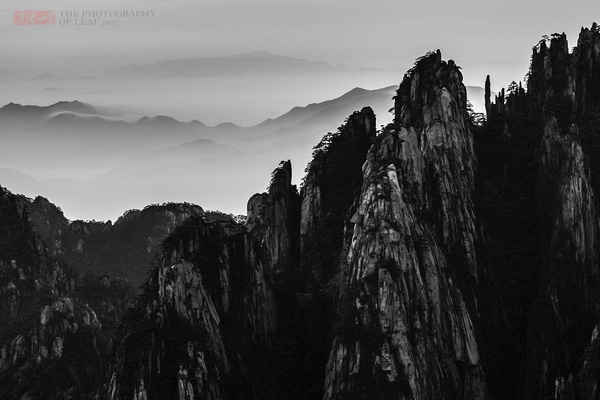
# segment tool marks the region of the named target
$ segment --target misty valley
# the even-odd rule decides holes
[[[312,149],[324,133],[335,131],[349,114],[365,106],[371,106],[379,116],[381,124],[390,123],[389,102],[394,92],[397,73],[386,71],[354,70],[265,53],[251,53],[235,57],[171,60],[153,64],[125,66],[94,77],[58,77],[52,74],[37,75],[13,86],[4,81],[6,103],[0,110],[1,140],[11,145],[0,147],[0,180],[12,191],[33,197],[42,195],[61,205],[69,219],[115,220],[126,210],[169,201],[192,201],[205,207],[240,214],[245,213],[245,205],[239,199],[249,197],[259,189],[267,186],[269,174],[283,156],[298,165],[307,165]],[[307,102],[287,105],[284,95],[277,92],[283,89],[294,93],[287,97]],[[370,90],[354,87],[355,82],[371,85],[386,82],[381,89]],[[17,91],[24,102],[6,98]],[[222,181],[227,181],[227,196],[223,196]],[[341,95],[328,99],[324,94],[333,92]],[[233,113],[237,123],[224,119]],[[261,121],[256,115],[270,115]],[[39,91],[33,88],[53,85]],[[44,106],[29,105],[32,100]],[[240,174],[239,165],[244,165],[244,173]],[[126,192],[128,196],[114,196]],[[300,173],[294,183],[299,183]]]
[[[600,220],[597,195],[600,191],[600,28],[596,24],[582,29],[572,49],[565,34],[546,36],[533,45],[527,78],[493,93],[491,75],[480,86],[465,86],[460,66],[437,50],[425,53],[407,72],[352,68],[258,52],[229,57],[193,58],[124,66],[95,76],[42,74],[1,82],[0,145],[0,400],[74,399],[119,400],[315,399],[330,400],[529,399],[600,400]],[[226,119],[226,110],[240,112],[237,120]]]

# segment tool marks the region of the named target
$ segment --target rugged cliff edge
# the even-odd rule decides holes
[[[331,295],[328,291],[329,282],[320,271],[328,271],[329,279],[337,264],[337,255],[331,265],[321,259],[322,250],[340,254],[342,241],[336,238],[337,247],[322,236],[310,236],[333,226],[343,235],[343,221],[353,200],[353,192],[361,185],[360,164],[375,134],[375,116],[369,108],[353,114],[341,128],[320,145],[319,155],[312,164],[302,193],[326,193],[307,206],[291,182],[291,163],[283,162],[274,170],[268,192],[254,195],[248,202],[248,213],[245,226],[231,222],[208,222],[201,218],[191,218],[164,241],[162,254],[152,270],[136,307],[125,316],[116,338],[108,395],[109,399],[158,398],[234,398],[267,399],[286,398],[309,399],[321,397],[331,328]],[[318,267],[302,262],[300,254],[317,254]],[[340,179],[339,172],[348,170],[356,177],[355,181]],[[300,249],[301,237],[305,246]]]
[[[363,181],[362,168],[367,152],[375,140],[376,134],[376,117],[371,108],[367,107],[350,115],[345,123],[334,133],[326,134],[314,150],[312,162],[307,166],[302,191],[302,201],[300,227],[300,262],[308,286],[317,289],[324,289],[337,272],[339,259],[344,239],[344,225],[351,215],[351,209],[359,193]]]
[[[33,378],[52,383],[49,398],[163,399],[480,399],[599,399],[600,374],[599,219],[596,193],[600,188],[600,30],[596,24],[581,31],[577,46],[571,53],[565,35],[555,34],[534,46],[527,85],[513,83],[492,101],[490,78],[485,81],[487,122],[470,116],[461,73],[454,61],[443,61],[439,51],[426,54],[405,74],[394,101],[394,122],[377,132],[375,115],[369,107],[353,113],[336,132],[327,134],[315,148],[300,190],[292,184],[292,164],[285,160],[274,170],[268,190],[249,199],[245,225],[225,215],[209,215],[196,206],[171,204],[129,213],[115,223],[67,223],[59,210],[45,199],[28,200],[0,191],[0,388],[8,388],[7,399],[42,398],[42,387]],[[75,262],[104,261],[117,238],[152,231],[138,243],[120,243],[118,249],[136,245],[121,258],[151,265],[140,295],[112,334],[129,294],[118,280],[92,275],[78,283],[73,272],[50,257],[68,255]],[[113,338],[107,379],[100,381],[107,367],[108,336]],[[159,254],[150,262],[151,251],[165,233]],[[46,248],[33,229],[32,219],[50,249]]]
[[[254,195],[248,202],[247,227],[212,225],[196,218],[186,223],[165,241],[163,254],[150,276],[138,305],[125,319],[117,336],[109,398],[190,398],[200,394],[209,398],[234,398],[245,392],[244,398],[364,398],[488,398],[471,312],[477,314],[476,288],[479,280],[475,244],[477,237],[473,201],[475,159],[466,106],[466,92],[458,67],[452,62],[443,62],[439,52],[424,57],[406,76],[398,92],[395,122],[376,138],[375,115],[368,107],[351,115],[336,133],[329,134],[316,146],[300,195],[291,184],[291,164],[285,161],[274,171],[268,193]],[[269,390],[250,377],[251,366],[260,365],[273,382]],[[254,274],[240,280],[250,269]],[[460,290],[469,294],[466,302]],[[306,387],[293,382],[299,379]]]
[[[269,267],[274,271],[290,268],[291,264],[295,262],[298,252],[298,240],[297,235],[299,215],[298,214],[300,198],[295,187],[292,183],[292,167],[289,160],[281,163],[273,173],[270,185],[267,193],[256,194],[248,200],[246,226],[253,237],[261,243],[265,251],[269,253],[268,258]]]
[[[90,277],[82,284],[78,283],[74,271],[51,258],[50,253],[38,235],[34,232],[28,209],[17,196],[0,187],[0,392],[0,399],[43,398],[52,399],[75,398],[85,398],[94,394],[102,384],[108,361],[110,338],[121,314],[128,305],[128,297],[133,297],[133,291],[127,284],[104,277]]]
[[[351,220],[352,237],[346,241],[339,272],[339,319],[327,370],[325,399],[374,398],[460,398],[479,399],[488,398],[472,321],[457,282],[457,275],[476,281],[477,271],[474,250],[474,218],[470,196],[473,189],[474,159],[471,135],[467,124],[466,93],[459,70],[452,61],[443,62],[438,51],[418,61],[414,69],[407,73],[396,98],[396,117],[394,125],[386,128],[370,151],[363,169],[363,184],[356,211]]]
[[[598,283],[598,272],[599,224],[594,191],[591,186],[590,174],[581,146],[574,138],[577,134],[576,125],[571,126],[571,132],[561,132],[554,117],[550,117],[546,126],[539,151],[540,163],[538,189],[538,203],[543,216],[540,225],[544,245],[542,255],[543,271],[541,277],[543,288],[536,301],[531,319],[528,346],[528,368],[525,396],[536,397],[549,393],[557,380],[569,379],[579,365],[583,350],[588,341],[599,312]]]
[[[34,200],[19,196],[20,202],[29,209],[34,228],[48,247],[51,256],[83,275],[87,273],[107,273],[129,280],[136,287],[144,282],[149,264],[159,250],[161,242],[179,225],[193,215],[203,215],[208,218],[227,217],[224,215],[220,216],[213,212],[206,212],[199,206],[188,203],[170,203],[148,206],[141,210],[127,210],[114,224],[110,221],[105,222],[89,221],[69,221],[58,207],[45,198],[37,196]]]
[[[581,359],[593,327],[597,322],[600,310],[598,256],[600,243],[596,191],[600,188],[592,182],[588,159],[598,157],[586,136],[594,135],[593,142],[597,140],[598,130],[589,127],[589,121],[598,120],[600,88],[600,33],[595,25],[590,29],[582,29],[577,46],[570,55],[565,35],[555,35],[546,51],[542,43],[537,58],[543,57],[543,64],[533,56],[531,77],[545,84],[540,91],[530,88],[531,95],[545,95],[542,103],[547,119],[539,153],[537,198],[542,212],[540,218],[543,246],[542,260],[543,266],[542,278],[543,290],[540,294],[534,311],[543,317],[532,317],[528,350],[529,380],[525,389],[525,396],[541,396],[560,392],[582,366]]]
[[[488,222],[488,232],[500,249],[495,264],[495,268],[503,277],[503,291],[511,307],[506,310],[511,332],[515,335],[506,355],[499,357],[521,366],[515,390],[510,395],[526,398],[595,398],[589,382],[593,382],[594,343],[585,351],[599,316],[598,271],[599,226],[596,193],[600,188],[598,178],[600,171],[598,149],[600,81],[600,33],[595,23],[590,29],[582,28],[577,46],[570,52],[565,34],[556,34],[542,40],[534,47],[526,90],[514,83],[489,104],[487,125],[481,128],[476,136],[484,160],[479,171],[480,207]],[[506,228],[520,224],[521,229],[509,233]],[[496,375],[505,382],[509,382],[508,376],[500,372]]]
[[[235,222],[205,222],[201,217],[194,217],[180,227],[164,242],[162,255],[151,272],[136,306],[124,317],[117,336],[108,395],[109,399],[194,399],[198,396],[209,399],[238,398],[268,398],[270,389],[258,374],[269,365],[257,356],[263,351],[268,352],[271,338],[277,328],[272,280],[272,271],[264,250]]]

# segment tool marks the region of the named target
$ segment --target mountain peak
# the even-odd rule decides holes
[[[180,123],[182,122],[172,117],[164,115],[157,115],[155,116],[144,116],[140,118],[135,122],[138,123],[148,123],[167,124]]]
[[[230,56],[230,57],[235,58],[273,58],[286,57],[284,56],[264,51],[254,51],[256,52],[252,52],[235,55]]]
[[[77,100],[74,100],[70,101],[60,101],[53,104],[47,107],[64,107],[66,106],[72,109],[74,108],[83,109],[91,109],[95,111],[94,107],[92,105]]]
[[[60,80],[60,78],[53,74],[48,72],[43,73],[35,76],[29,79],[29,81],[56,81]]]
[[[76,100],[71,101],[61,101],[47,106],[29,105],[23,105],[11,102],[0,108],[0,111],[11,117],[14,117],[16,113],[26,113],[32,117],[30,118],[44,118],[51,115],[65,112],[74,113],[99,115],[99,113],[92,105]]]

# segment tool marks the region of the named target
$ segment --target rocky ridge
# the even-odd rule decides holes
[[[2,313],[0,320],[0,398],[83,398],[93,394],[101,386],[108,361],[108,354],[112,332],[133,293],[128,285],[105,277],[100,283],[96,277],[91,277],[81,286],[77,280],[77,276],[70,268],[55,261],[42,240],[34,231],[27,207],[23,205],[18,197],[0,187],[0,228],[2,232],[0,242],[0,272]],[[101,298],[95,296],[101,292]]]
[[[25,197],[20,197],[21,202],[28,207],[35,229],[47,245],[52,257],[68,265],[80,274],[93,273],[107,273],[130,280],[134,286],[138,286],[144,281],[147,269],[155,254],[159,251],[161,242],[179,225],[193,215],[205,215],[210,219],[230,219],[230,216],[206,213],[201,207],[187,203],[171,203],[147,206],[142,210],[129,210],[114,222],[80,221],[69,221],[58,207],[45,198],[39,196],[32,200]]]
[[[202,213],[187,220],[165,239],[134,307],[125,314],[115,336],[107,383],[99,396],[111,399],[281,399],[431,399],[551,398],[567,400],[597,398],[600,351],[598,332],[598,214],[595,193],[599,189],[598,134],[600,109],[599,29],[582,29],[578,45],[570,54],[565,35],[555,34],[535,45],[527,85],[513,83],[492,101],[489,78],[486,82],[486,123],[470,118],[461,74],[454,61],[443,61],[439,51],[426,54],[405,76],[394,101],[394,122],[376,133],[375,115],[368,107],[352,114],[336,132],[326,135],[316,147],[300,191],[291,184],[291,164],[283,161],[274,172],[267,192],[251,197],[245,226],[227,218],[210,221]],[[13,265],[46,265],[59,295],[32,307],[39,319],[20,339],[13,335],[2,366],[44,354],[51,360],[67,360],[67,337],[105,325],[96,305],[65,294],[78,285],[69,286],[43,247],[28,226],[26,207],[9,195],[3,205],[12,209],[7,238],[20,238],[7,244],[2,267],[12,274],[2,312],[8,319],[20,314],[26,300],[12,288],[29,271]],[[112,226],[79,224],[82,235],[106,234]],[[72,227],[47,224],[50,239]],[[114,225],[127,224],[141,218],[141,212],[132,213]],[[18,243],[25,244],[26,261],[18,261]],[[49,241],[59,254],[66,248],[61,240]],[[57,391],[67,396],[80,393],[66,387]]]
[[[531,235],[520,244],[507,237],[504,223],[487,224],[494,241],[506,245],[504,255],[511,260],[507,270],[500,272],[509,278],[518,293],[505,291],[512,305],[506,316],[513,320],[511,330],[519,332],[514,342],[526,342],[523,352],[513,354],[512,363],[521,366],[520,380],[513,394],[525,399],[554,397],[563,399],[590,398],[590,368],[591,350],[585,350],[598,318],[598,221],[596,192],[600,189],[597,178],[599,174],[597,148],[600,87],[598,83],[599,31],[595,23],[590,29],[582,27],[577,46],[570,52],[565,34],[555,34],[534,46],[526,92],[520,84],[512,83],[508,91],[502,91],[489,108],[487,125],[479,130],[479,141],[483,147],[495,141],[497,151],[480,171],[480,182],[488,193],[481,192],[488,205],[480,204],[484,212],[504,210],[506,220],[517,222],[509,213],[520,208],[522,231]]]
[[[191,393],[227,398],[248,377],[232,373],[232,365],[242,366],[255,360],[238,357],[260,342],[266,354],[281,355],[283,339],[306,348],[307,355],[293,355],[289,361],[310,369],[322,364],[325,374],[307,377],[313,385],[320,375],[321,386],[312,396],[331,398],[405,396],[409,398],[430,398],[449,394],[471,398],[488,398],[475,331],[469,309],[456,282],[477,282],[476,235],[471,194],[474,184],[474,155],[466,108],[466,93],[459,70],[452,62],[443,62],[438,51],[419,61],[400,87],[396,123],[375,139],[375,116],[369,108],[352,114],[336,134],[327,135],[316,148],[299,197],[291,182],[291,165],[285,161],[274,171],[269,191],[249,199],[246,229],[232,224],[233,237],[196,219],[182,226],[165,243],[165,251],[148,282],[137,312],[154,333],[134,356],[119,353],[132,347],[126,339],[117,348],[110,394],[111,398],[158,398],[160,389],[151,383],[165,378],[181,399],[192,398]],[[166,343],[167,315],[170,326],[190,325],[206,332],[204,342],[193,337],[177,339],[177,346],[193,350],[204,343],[202,354],[213,354],[204,368],[192,355],[196,350],[183,354],[168,372],[165,368]],[[122,326],[121,336],[139,339],[139,320]],[[243,288],[230,281],[248,267],[261,279],[246,278]],[[320,302],[335,302],[337,311],[324,320],[323,311],[314,306]],[[296,331],[305,332],[306,326],[320,325],[320,336],[310,334],[303,345]],[[128,373],[127,362],[149,358],[141,372]],[[201,381],[205,371],[217,370],[221,380]],[[316,344],[331,334],[334,346]],[[290,312],[301,317],[292,323],[283,313]],[[248,398],[254,398],[261,389],[254,385]],[[232,326],[245,326],[243,333],[232,333]],[[213,259],[202,259],[203,252],[212,254]],[[306,367],[306,360],[313,360],[318,364]],[[238,245],[228,244],[234,236]],[[126,388],[120,382],[130,382]]]
[[[257,354],[262,347],[266,349],[276,328],[271,272],[269,263],[263,260],[260,246],[235,222],[220,222],[208,223],[196,216],[180,227],[164,242],[162,255],[151,272],[136,306],[125,316],[118,332],[108,395],[110,399],[145,398],[149,399],[168,398],[193,399],[199,396],[209,399],[235,398],[248,391],[260,399],[269,388],[251,379],[255,372],[247,362],[260,362],[246,357],[248,353]]]
[[[177,394],[175,398],[190,399],[200,394],[209,398],[238,398],[243,391],[247,398],[279,398],[291,392],[298,393],[298,398],[313,398],[321,394],[328,342],[323,340],[331,324],[327,310],[326,283],[310,278],[312,271],[299,261],[302,200],[291,182],[291,164],[287,161],[281,163],[273,173],[268,192],[253,196],[248,202],[248,214],[245,226],[230,222],[208,222],[198,217],[190,219],[164,241],[162,254],[149,277],[137,306],[126,315],[117,336],[110,387],[108,393],[109,399],[146,398],[163,398]],[[342,161],[354,160],[353,173],[361,169],[354,156],[356,141],[363,142],[362,151],[366,152],[369,142],[374,135],[375,117],[369,108],[350,117],[337,134],[332,134],[321,156],[327,159],[339,148],[352,152],[334,163],[312,165],[313,174],[304,190],[317,191],[314,187],[336,176],[323,168],[343,169],[349,166]],[[319,212],[332,209],[332,193],[318,202],[324,206]],[[257,369],[274,378],[268,384],[255,375]],[[344,214],[336,216],[338,225],[342,226]],[[143,366],[142,370],[132,370],[130,363]],[[175,326],[180,334],[174,339],[172,331]],[[344,180],[337,185],[338,189],[348,183]],[[146,327],[144,335],[140,330],[140,324]],[[315,369],[312,364],[321,365],[321,370]]]
[[[352,237],[346,241],[340,265],[339,299],[343,302],[329,361],[325,386],[325,399],[360,398],[458,398],[487,399],[486,385],[471,317],[458,285],[457,275],[464,274],[476,281],[477,271],[474,250],[475,230],[472,203],[474,153],[466,113],[466,93],[459,70],[452,61],[443,62],[439,50],[418,61],[414,69],[405,76],[397,95],[395,124],[386,128],[370,150],[363,168],[363,183],[357,210],[351,220]],[[460,258],[448,250],[460,243]],[[464,271],[454,259],[466,260]]]

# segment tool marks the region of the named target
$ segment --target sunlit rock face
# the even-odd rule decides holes
[[[477,240],[476,225],[472,198],[477,160],[474,150],[467,111],[467,97],[460,70],[453,61],[443,62],[439,50],[423,57],[406,76],[399,89],[395,101],[395,123],[397,127],[414,128],[417,144],[423,162],[421,167],[412,167],[414,177],[408,180],[413,187],[415,203],[428,219],[439,243],[453,263],[459,284],[470,309],[477,311],[475,290],[478,280],[478,271],[475,244]]]
[[[176,230],[164,243],[162,253],[145,286],[138,304],[126,317],[117,336],[108,395],[112,399],[177,397],[234,398],[243,391],[247,398],[275,398],[289,389],[301,395],[303,388],[291,380],[289,372],[313,386],[306,393],[327,399],[358,398],[488,398],[471,312],[478,311],[474,287],[478,282],[475,221],[471,195],[474,183],[475,156],[466,111],[466,93],[458,68],[451,62],[442,62],[439,52],[426,56],[406,77],[399,90],[396,105],[396,121],[376,138],[376,117],[368,107],[352,114],[336,133],[326,135],[316,148],[299,195],[291,182],[291,164],[283,161],[274,172],[268,191],[250,198],[246,225],[207,222],[195,217]],[[270,389],[253,380],[252,366],[259,366],[265,376],[278,377]],[[461,284],[468,290],[469,301],[463,299]]]
[[[405,77],[397,95],[395,124],[384,131],[372,147],[363,168],[363,183],[356,212],[351,219],[352,236],[346,241],[339,272],[339,308],[334,341],[327,368],[324,399],[370,398],[413,399],[448,398],[485,399],[487,392],[472,321],[457,282],[457,275],[476,282],[477,268],[474,250],[475,230],[471,197],[475,160],[466,112],[466,93],[460,72],[453,62],[443,62],[439,52],[423,57]]]
[[[201,217],[194,217],[176,229],[163,244],[163,252],[149,276],[137,305],[125,316],[117,334],[108,395],[109,399],[157,399],[168,398],[193,399],[199,396],[208,399],[233,398],[246,391],[257,394],[253,398],[261,398],[266,389],[264,383],[254,382],[252,378],[256,372],[252,368],[261,349],[268,349],[273,335],[277,328],[276,313],[272,282],[271,257],[256,240],[249,236],[244,227],[232,221],[207,222]]]

